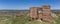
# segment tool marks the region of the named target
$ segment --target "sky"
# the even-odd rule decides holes
[[[41,7],[43,5],[50,5],[52,10],[56,9],[60,9],[60,0],[0,0],[0,10],[22,10],[27,9],[27,10],[31,7],[35,7],[33,6],[37,7]]]

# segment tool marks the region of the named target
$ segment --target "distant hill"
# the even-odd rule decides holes
[[[29,12],[29,10],[0,10],[0,12],[3,12],[14,13],[26,12]],[[60,10],[50,10],[54,13],[60,14]]]
[[[12,13],[16,13],[25,12],[29,12],[29,10],[0,10],[0,13],[5,12]]]
[[[26,11],[30,11],[28,10],[0,10],[0,12],[17,12]]]
[[[60,10],[51,10],[53,13],[60,14]]]

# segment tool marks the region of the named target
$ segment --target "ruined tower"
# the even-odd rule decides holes
[[[49,5],[44,5],[42,8],[42,10],[43,14],[42,12],[43,16],[42,19],[45,21],[50,21],[52,19],[50,7]]]
[[[30,10],[30,19],[32,20],[36,20],[38,18],[37,7],[31,7]]]

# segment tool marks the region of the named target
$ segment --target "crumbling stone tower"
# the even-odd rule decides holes
[[[30,10],[30,19],[32,20],[36,20],[38,17],[37,9],[39,8],[36,7],[31,7]]]
[[[42,17],[43,15],[42,19],[46,21],[50,21],[52,19],[50,7],[49,5],[44,5],[42,8],[42,13],[43,11],[42,15],[43,13]]]

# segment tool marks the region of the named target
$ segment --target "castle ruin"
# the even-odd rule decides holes
[[[50,5],[45,5],[41,7],[31,7],[30,10],[30,20],[35,20],[39,19],[43,21],[51,21],[52,19],[50,7]]]

